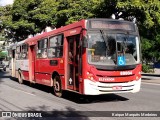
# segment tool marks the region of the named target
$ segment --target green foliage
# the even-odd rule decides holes
[[[15,0],[12,9],[12,23],[8,24],[10,29],[14,34],[15,39],[18,41],[25,39],[28,35],[33,34],[35,34],[42,31],[46,26],[52,26],[57,28],[80,20],[86,18],[90,18],[94,16],[93,9],[101,2],[98,0],[92,0],[89,2],[86,0],[57,0]]]
[[[110,18],[112,14],[115,14],[115,16],[118,11],[116,5],[117,7],[117,2],[119,1],[115,0],[103,0],[99,3],[97,3],[97,6],[92,10],[94,10],[94,14],[96,14],[93,16],[100,18]]]
[[[158,34],[155,36],[154,45],[152,51],[154,51],[155,57],[157,60],[158,61],[160,61],[160,51],[159,53],[160,49],[160,46],[159,48],[160,44],[160,34]]]
[[[120,0],[120,2],[118,2],[117,6],[119,10],[123,11],[124,15],[123,16],[122,14],[123,18],[128,19],[128,18],[130,19],[134,17],[138,18],[137,19],[137,23],[139,28],[140,34],[140,36],[144,36],[143,37],[153,41],[155,41],[155,38],[160,31],[160,1],[158,0],[124,0],[122,1]]]
[[[145,73],[154,73],[154,69],[150,67],[150,65],[143,64],[142,67],[142,71]]]
[[[90,0],[90,2],[87,1],[89,0],[64,0],[66,1],[62,0],[59,0],[59,5],[57,9],[56,19],[55,19],[57,24],[54,26],[58,27],[66,25],[74,22],[77,21],[82,20],[80,19],[90,18],[94,16],[93,10],[98,4],[99,3],[98,0]]]
[[[154,41],[150,40],[146,38],[141,37],[141,41],[142,45],[141,43],[142,51],[142,56],[143,60],[147,61],[151,58],[154,57],[152,53],[153,45],[154,47]]]
[[[0,22],[1,26],[0,31],[2,33],[0,33],[2,37],[1,36],[2,39],[0,40],[4,39],[3,40],[9,39],[14,37],[14,34],[11,29],[12,23],[12,14],[11,9],[12,11],[12,6],[10,5],[6,5],[8,6],[0,7],[0,18],[1,24]]]
[[[7,55],[6,52],[0,51],[0,58],[4,58],[8,56]]]
[[[40,30],[37,26],[36,28],[36,21],[38,25],[39,21],[39,19],[38,19],[36,14],[40,15],[38,14],[40,13],[36,11],[37,7],[39,10],[39,4],[43,1],[41,0],[15,0],[12,8],[12,20],[13,22],[11,26],[12,31],[15,33],[15,37],[17,40],[18,41],[25,39],[28,35],[33,34],[37,33],[35,32],[40,32]]]
[[[159,16],[160,7],[160,3],[159,0],[117,0],[119,1],[117,5],[117,7],[118,9],[123,11],[126,16],[124,17],[128,17],[128,15],[136,17],[138,20],[139,24],[142,24],[144,27],[149,29],[150,28],[157,24],[160,19]]]

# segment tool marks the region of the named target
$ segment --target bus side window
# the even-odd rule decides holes
[[[50,58],[55,57],[55,48],[49,48],[48,51],[48,57]]]
[[[41,57],[40,56],[40,49],[39,51],[37,47],[37,58]]]
[[[22,55],[21,50],[21,46],[17,46],[16,51],[16,60],[22,59],[21,58],[21,53]]]
[[[23,44],[22,47],[22,52],[21,50],[22,57],[21,55],[22,59],[27,59],[28,57],[28,45],[27,44]]]
[[[54,57],[58,58],[63,56],[63,35],[61,34],[59,35],[53,36],[49,38],[49,46],[48,53],[48,57],[53,58]]]
[[[47,50],[45,48],[42,53],[42,58],[47,58]]]
[[[47,46],[48,42],[48,39],[43,39],[39,41],[38,40],[37,53],[37,58],[47,58],[47,50],[48,44]]]

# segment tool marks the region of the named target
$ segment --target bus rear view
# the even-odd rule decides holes
[[[141,80],[141,62],[140,57],[141,59],[140,48],[140,42],[138,30],[136,24],[131,22],[125,21],[106,19],[89,19],[87,20],[86,21],[86,35],[84,39],[83,40],[83,51],[86,51],[82,61],[83,65],[82,70],[84,82],[84,94],[89,95],[93,95],[113,93],[119,93],[130,92],[134,93],[139,91],[140,90]]]

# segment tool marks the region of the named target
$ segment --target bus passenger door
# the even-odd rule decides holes
[[[16,77],[16,73],[15,62],[16,62],[15,53],[16,50],[14,48],[12,51],[12,56],[10,57],[12,57],[10,65],[11,72],[11,76],[14,77]]]
[[[70,37],[67,38],[68,42],[68,69],[67,67],[68,72],[67,83],[67,88],[75,91],[79,91],[79,82],[78,71],[78,67],[79,51],[79,35]]]
[[[35,51],[35,45],[33,45],[29,47],[29,81],[31,82],[35,82],[35,54],[36,56]]]

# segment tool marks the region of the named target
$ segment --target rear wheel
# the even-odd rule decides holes
[[[54,87],[53,85],[54,89],[54,94],[58,97],[62,97],[62,88],[61,81],[59,76],[55,76],[54,79]]]
[[[17,72],[19,73],[18,76],[18,81],[21,85],[23,83],[22,74],[20,70]]]

